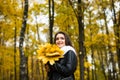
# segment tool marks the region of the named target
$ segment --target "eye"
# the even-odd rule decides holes
[[[59,40],[59,38],[56,38],[56,40]]]
[[[56,40],[60,40],[58,39],[64,40],[66,38],[62,37],[57,37]]]
[[[60,38],[63,40],[66,38],[62,37]]]

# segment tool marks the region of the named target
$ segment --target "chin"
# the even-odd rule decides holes
[[[59,46],[59,48],[62,48],[64,46]]]
[[[61,48],[61,46],[57,46],[60,48]]]

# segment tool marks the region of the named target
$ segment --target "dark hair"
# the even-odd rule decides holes
[[[65,38],[65,45],[73,46],[72,45],[72,43],[68,35],[65,33],[61,31],[60,31],[56,33],[54,39],[54,44],[56,41],[56,36],[59,34],[63,34]]]

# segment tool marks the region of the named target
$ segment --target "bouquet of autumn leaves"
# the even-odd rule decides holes
[[[64,53],[58,46],[54,44],[47,43],[43,45],[40,45],[38,50],[37,51],[37,56],[39,61],[40,59],[43,63],[44,64],[45,64],[49,62],[52,66],[55,62],[56,61],[60,60],[59,59],[59,58],[63,58],[63,55]]]

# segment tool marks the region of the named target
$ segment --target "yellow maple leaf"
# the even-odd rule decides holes
[[[49,43],[44,44],[46,45],[40,45],[38,50],[37,51],[38,54],[37,55],[39,60],[40,60],[44,63],[42,64],[46,64],[48,62],[52,65],[56,62],[54,61],[58,61],[60,59],[58,58],[63,58],[63,53],[64,53],[57,45],[53,44],[53,45]]]

